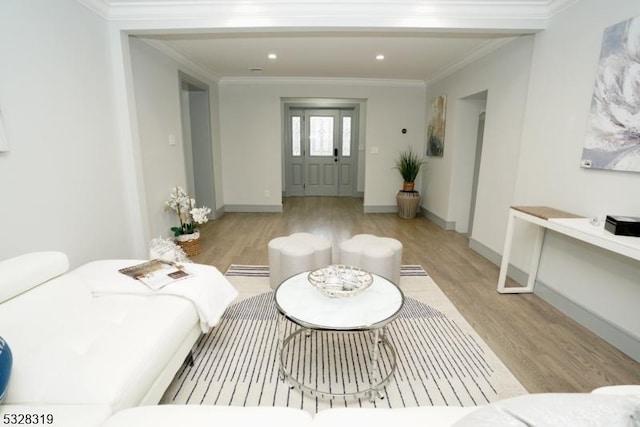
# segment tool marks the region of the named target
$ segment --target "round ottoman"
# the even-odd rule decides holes
[[[288,236],[280,237],[271,240],[268,245],[268,252],[270,272],[270,286],[274,289],[283,281],[287,278],[299,273],[326,266],[331,264],[331,242],[326,238],[308,233],[295,233]]]
[[[369,234],[361,234],[353,236],[351,239],[345,241],[340,244],[340,264],[351,265],[379,275],[389,280],[394,284],[399,285],[400,279],[400,272],[402,260],[402,245],[400,241],[392,238],[380,237]]]

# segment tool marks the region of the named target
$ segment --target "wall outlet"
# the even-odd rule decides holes
[[[270,197],[270,192],[269,190],[265,190],[264,192],[264,196],[266,197]]]
[[[176,136],[173,134],[169,134],[168,137],[169,145],[171,146],[175,146],[176,144]]]

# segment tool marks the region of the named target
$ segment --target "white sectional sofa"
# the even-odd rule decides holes
[[[431,427],[640,427],[640,386],[611,388],[605,393],[557,393],[524,395],[480,407],[447,407],[437,406],[390,409],[340,408],[323,410],[313,416],[301,410],[291,408],[255,407],[250,408],[217,406],[171,405],[131,408],[117,413],[106,422],[104,427],[209,427],[215,425],[230,427],[247,427],[259,425],[263,427],[331,427],[376,426]]]
[[[56,252],[30,254],[0,262],[0,334],[10,346],[13,356],[13,367],[6,396],[0,407],[0,425],[36,424],[63,427],[208,427],[214,425],[229,427],[281,427],[377,425],[448,427],[515,426],[640,426],[640,386],[610,387],[597,390],[591,394],[546,394],[522,396],[482,407],[428,407],[393,409],[329,409],[312,416],[304,411],[292,408],[264,407],[259,408],[188,405],[156,405],[201,333],[214,325],[238,293],[214,267],[192,264],[195,282],[206,283],[205,304],[195,303],[191,297],[203,293],[201,288],[182,287],[189,292],[168,289],[162,293],[150,293],[116,270],[135,264],[139,260],[112,260],[92,262],[68,273],[69,264],[66,255]]]
[[[213,426],[238,427],[310,427],[314,426],[323,427],[383,426],[422,427],[448,427],[477,408],[471,407],[431,407],[384,409],[345,408],[324,410],[312,417],[308,412],[299,409],[279,407],[240,407],[180,405],[163,405],[133,408],[119,412],[113,416],[105,423],[104,427],[171,427],[175,426],[188,427],[209,427]]]
[[[5,414],[52,414],[58,425],[67,427],[80,426],[85,427],[98,426],[113,413],[133,406],[157,404],[176,373],[190,353],[191,348],[207,326],[215,324],[228,304],[238,293],[214,267],[193,264],[188,268],[197,270],[194,278],[175,283],[183,287],[190,280],[206,283],[215,295],[213,311],[204,323],[197,306],[184,296],[149,291],[145,286],[118,272],[119,268],[134,265],[140,260],[114,260],[92,262],[69,272],[69,263],[65,254],[58,252],[29,253],[0,263],[0,334],[7,342],[13,355],[13,364],[8,387],[0,412],[3,421]]]

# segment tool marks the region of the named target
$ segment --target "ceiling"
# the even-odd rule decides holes
[[[166,52],[189,62],[210,77],[215,79],[280,77],[289,78],[357,78],[430,81],[452,72],[495,49],[515,37],[543,30],[551,16],[579,0],[382,0],[324,0],[198,0],[76,0],[116,23],[132,35],[146,39]],[[268,59],[270,53],[277,54],[277,59]],[[376,55],[385,55],[383,60],[376,59]]]
[[[493,35],[465,35],[453,34],[441,35],[412,33],[390,35],[350,33],[308,33],[299,31],[292,34],[275,33],[241,34],[235,33],[188,36],[167,35],[155,37],[173,50],[195,62],[218,78],[257,76],[281,77],[328,78],[356,78],[430,81],[448,69],[496,46],[504,39]],[[277,59],[268,59],[270,53],[277,54]],[[376,59],[376,55],[385,55],[383,60]]]

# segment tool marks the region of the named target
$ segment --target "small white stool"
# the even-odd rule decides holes
[[[395,239],[375,236],[370,234],[358,234],[340,244],[340,264],[349,265],[361,268],[369,272],[377,274],[389,280],[398,286],[400,282],[400,272],[402,260],[402,246],[401,242]]]
[[[331,242],[326,238],[308,233],[293,233],[291,235],[272,239],[268,245],[268,252],[270,272],[270,286],[274,289],[283,281],[287,278],[301,272],[307,271],[326,266],[331,264]]]

